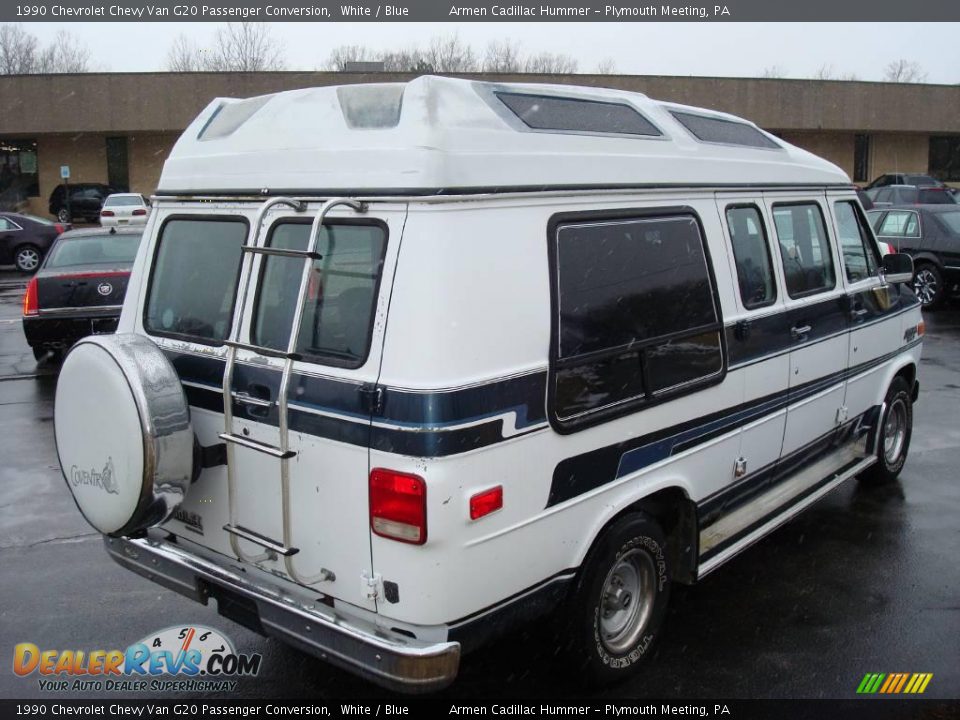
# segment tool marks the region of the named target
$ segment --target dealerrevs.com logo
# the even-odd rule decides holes
[[[150,635],[122,650],[42,650],[35,644],[27,642],[17,644],[14,649],[13,668],[15,674],[22,677],[37,675],[40,691],[162,691],[234,691],[239,681],[233,678],[254,676],[259,673],[262,655],[237,653],[231,641],[217,630],[197,625],[171,627]]]

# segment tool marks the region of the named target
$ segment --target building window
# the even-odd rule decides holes
[[[929,166],[930,174],[943,181],[960,181],[960,136],[932,136],[929,141]]]
[[[28,198],[39,196],[39,189],[37,165],[37,140],[11,139],[0,138],[0,209],[13,209]]]
[[[818,204],[812,203],[776,204],[773,209],[773,218],[781,250],[781,257],[788,293],[791,298],[799,298],[833,289],[836,285],[834,266],[822,212]]]
[[[106,147],[108,178],[108,183],[114,191],[123,192],[129,192],[128,138],[124,136],[106,138]]]
[[[865,182],[869,181],[870,142],[870,136],[865,134],[855,134],[854,161],[854,182]]]
[[[565,426],[605,410],[603,417],[705,385],[722,377],[723,361],[720,331],[721,325],[699,224],[691,214],[594,220],[559,225],[553,241],[554,307],[556,326],[552,363],[552,410],[558,422]]]

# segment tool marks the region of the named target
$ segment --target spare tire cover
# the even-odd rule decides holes
[[[180,503],[192,480],[193,436],[186,399],[176,371],[160,349],[147,338],[132,334],[90,336],[75,344],[64,360],[57,383],[54,413],[55,433],[59,462],[68,486],[83,516],[97,531],[114,536],[127,535],[165,521]]]

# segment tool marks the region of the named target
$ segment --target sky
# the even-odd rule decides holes
[[[580,72],[592,72],[603,59],[612,59],[619,74],[730,76],[759,76],[768,68],[777,67],[783,77],[811,77],[824,66],[837,75],[855,74],[861,80],[882,80],[884,66],[900,58],[919,63],[927,73],[927,83],[960,84],[960,23],[524,23],[303,23],[271,23],[271,31],[285,48],[288,69],[322,69],[333,46],[355,44],[381,49],[427,45],[433,36],[456,34],[480,51],[492,40],[510,39],[519,42],[527,53],[546,52],[565,53],[578,59]],[[166,54],[173,40],[181,33],[203,45],[209,43],[217,27],[216,23],[25,23],[26,28],[45,41],[61,30],[71,31],[90,47],[95,69],[114,72],[156,71],[164,69]]]

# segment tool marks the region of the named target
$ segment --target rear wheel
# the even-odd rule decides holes
[[[57,217],[60,222],[65,224],[70,222],[72,218],[70,212],[66,208],[62,208],[57,212]]]
[[[913,283],[914,291],[920,300],[924,308],[933,309],[939,306],[942,302],[945,292],[944,282],[939,268],[930,263],[922,263],[917,266],[914,276]]]
[[[32,245],[22,245],[15,250],[14,257],[14,263],[16,267],[20,272],[29,273],[35,272],[39,266],[42,259],[42,255],[39,249]]]
[[[861,482],[868,485],[880,485],[892,482],[898,477],[906,461],[912,434],[912,402],[911,389],[904,378],[898,376],[891,384],[885,400],[885,408],[878,427],[877,448],[877,462],[859,477]]]
[[[569,605],[564,649],[578,675],[595,684],[615,682],[629,676],[642,660],[650,656],[664,618],[668,601],[670,585],[664,536],[658,524],[644,513],[635,513],[615,521],[601,536],[587,558]]]

